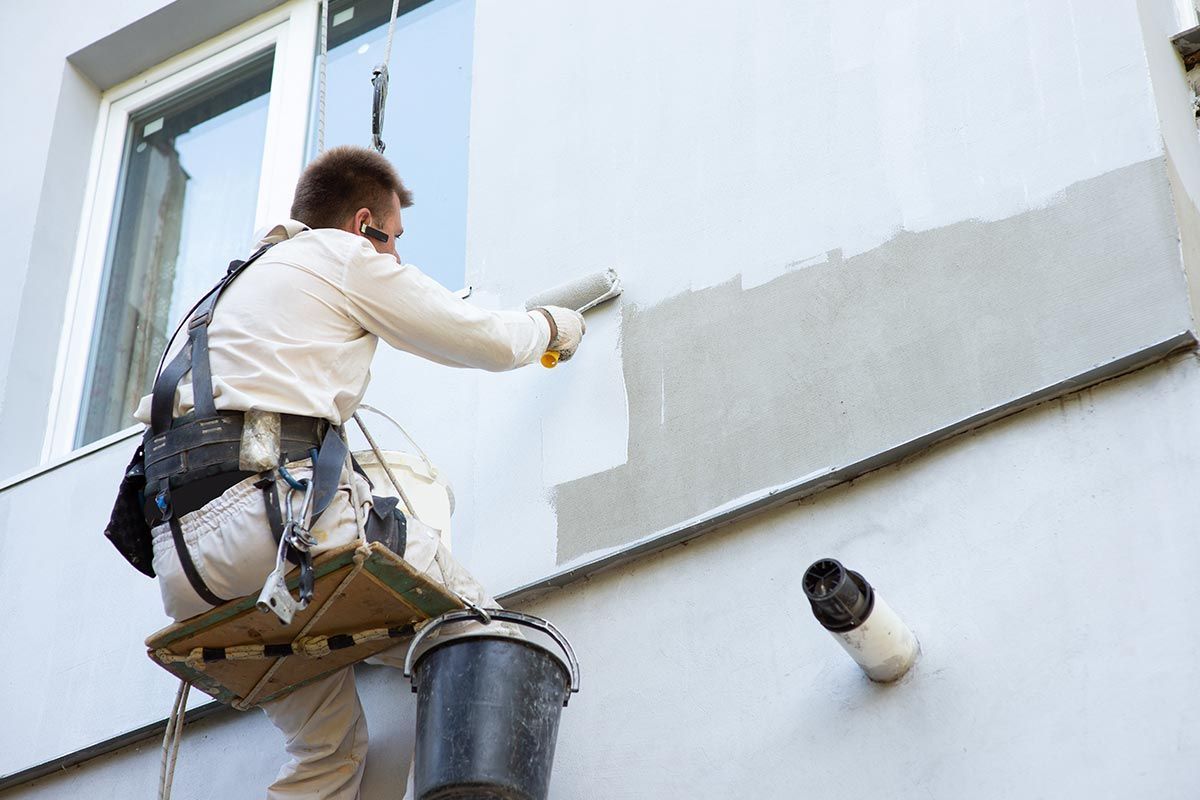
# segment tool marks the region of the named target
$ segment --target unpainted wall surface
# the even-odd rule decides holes
[[[582,692],[564,709],[551,796],[559,800],[658,798],[791,800],[834,776],[844,795],[943,800],[1124,797],[1193,798],[1200,784],[1200,734],[1190,722],[1200,711],[1193,687],[1200,678],[1200,652],[1190,610],[1200,599],[1191,571],[1200,556],[1200,529],[1186,498],[1200,475],[1200,360],[1186,355],[946,442],[917,458],[542,599],[522,609],[552,619],[572,639],[582,663]],[[862,571],[915,631],[924,651],[913,672],[895,687],[874,686],[810,616],[798,578],[810,561],[831,555]],[[195,726],[185,737],[175,795],[181,799],[258,795],[281,759],[279,737],[259,715],[232,715]],[[398,672],[380,668],[359,670],[373,737],[364,800],[395,798],[411,744],[412,698]],[[4,799],[74,796],[128,798],[151,792],[159,758],[155,747],[145,746],[3,794]]]

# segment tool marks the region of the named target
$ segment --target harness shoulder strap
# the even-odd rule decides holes
[[[188,372],[192,372],[193,401],[197,418],[215,417],[216,412],[212,386],[207,332],[215,306],[223,291],[246,269],[272,247],[274,243],[264,245],[245,261],[232,261],[225,276],[197,303],[188,319],[188,340],[165,368],[161,367],[154,383],[151,406],[151,430],[153,435],[161,434],[170,427],[173,414],[175,395],[182,377]],[[164,354],[164,358],[179,330],[168,341]]]

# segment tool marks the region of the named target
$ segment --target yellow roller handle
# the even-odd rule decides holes
[[[548,350],[541,356],[540,361],[543,367],[550,369],[555,367],[558,363],[560,359],[560,354],[558,351]]]

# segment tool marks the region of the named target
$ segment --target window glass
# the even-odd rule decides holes
[[[474,12],[474,0],[435,0],[425,3],[401,0],[389,65],[389,86],[383,135],[387,156],[414,195],[416,205],[403,212],[405,233],[396,246],[403,261],[414,265],[452,290],[464,286],[468,139]],[[391,0],[335,0],[330,6],[327,72],[325,148],[343,144],[371,145],[372,70],[384,57]],[[316,154],[317,94],[315,90],[310,156]]]
[[[265,135],[273,54],[266,53],[230,72],[215,77],[169,99],[130,116],[82,409],[75,446],[85,444],[133,424],[131,414],[141,396],[149,390],[169,329],[220,276],[231,259],[243,257],[251,243]]]

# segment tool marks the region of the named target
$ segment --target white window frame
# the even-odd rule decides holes
[[[1198,0],[1176,0],[1177,12],[1177,16],[1179,20],[1179,31],[1187,30],[1196,26],[1200,20],[1200,5],[1198,5]]]
[[[59,345],[42,455],[42,463],[72,454],[80,414],[124,149],[130,116],[140,109],[168,97],[202,79],[275,47],[268,108],[264,151],[255,216],[255,229],[287,216],[293,190],[305,160],[319,16],[318,0],[292,0],[103,93],[101,100],[71,278],[68,289],[65,322]],[[119,433],[127,435],[141,428],[134,425]]]

